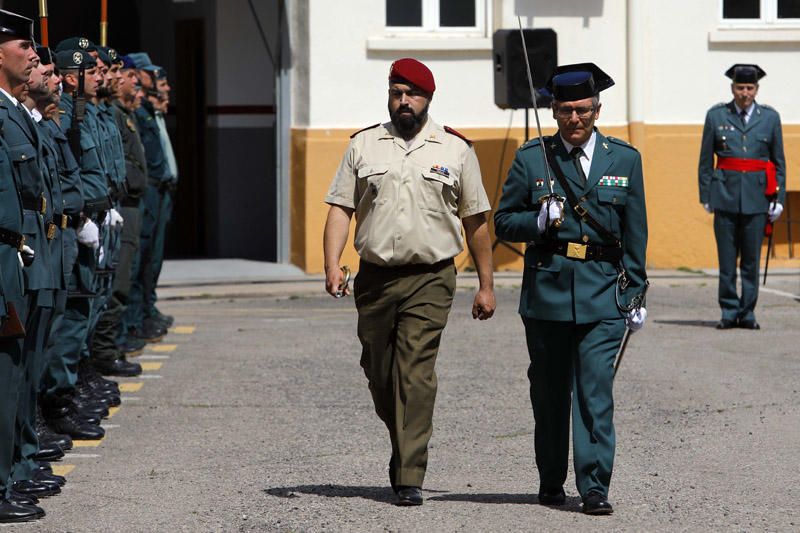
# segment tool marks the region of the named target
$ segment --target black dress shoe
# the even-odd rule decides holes
[[[736,321],[732,320],[725,319],[721,319],[716,325],[715,328],[719,330],[723,330],[732,329],[736,327],[737,326]]]
[[[12,486],[13,490],[24,495],[33,495],[39,498],[47,497],[60,494],[61,490],[57,484],[46,484],[31,480],[15,481]]]
[[[423,498],[421,489],[417,487],[407,486],[397,486],[397,500],[396,505],[401,506],[418,506],[423,504]]]
[[[147,343],[144,340],[135,338],[128,338],[124,345],[119,346],[119,350],[127,356],[136,356],[142,354]]]
[[[66,483],[66,478],[62,476],[50,473],[42,472],[35,472],[33,475],[33,480],[40,483],[49,484],[56,484],[62,488]]]
[[[124,356],[117,359],[111,360],[93,360],[92,364],[101,374],[106,375],[125,377],[134,377],[140,375],[142,372],[142,367],[137,363],[131,363],[126,360],[125,361]]]
[[[739,327],[743,329],[756,330],[761,330],[760,326],[757,321],[753,319],[754,320],[743,320],[739,322]]]
[[[87,423],[71,413],[59,418],[48,419],[48,424],[54,431],[68,435],[73,439],[80,440],[97,440],[102,439],[105,435],[105,430],[97,425]]]
[[[9,501],[16,503],[20,503],[30,505],[35,505],[39,503],[39,499],[33,495],[24,495],[13,490],[9,490]]]
[[[15,523],[31,521],[44,517],[45,513],[43,509],[34,505],[18,503],[7,500],[0,500],[0,523]]]
[[[168,315],[164,314],[154,307],[151,313],[152,313],[150,317],[163,325],[168,329],[170,327],[174,324],[174,318],[172,315]]]
[[[49,461],[58,460],[64,457],[65,453],[60,447],[52,443],[39,443],[39,450],[33,455],[33,459],[38,460]],[[47,448],[43,446],[47,444]]]
[[[394,456],[391,457],[389,464],[389,474],[390,484],[394,492],[397,493],[397,489],[395,479]]]
[[[540,489],[538,496],[539,503],[543,505],[550,505],[557,506],[565,504],[566,496],[562,486],[554,489]]]
[[[600,493],[595,491],[590,491],[583,500],[583,513],[591,515],[608,515],[613,513],[613,508],[605,496]]]

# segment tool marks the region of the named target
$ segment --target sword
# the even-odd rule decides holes
[[[766,256],[764,273],[762,285],[766,285],[768,270],[770,256],[773,244],[773,231],[774,227],[773,223],[768,220],[765,229],[765,233],[768,237],[768,246]],[[775,205],[776,201],[777,200],[773,200],[773,209]]]
[[[625,353],[630,337],[631,333],[632,333],[630,328],[626,327],[626,329],[619,349],[615,359],[614,370],[614,378],[618,371]]]
[[[554,193],[553,182],[550,171],[549,164],[546,157],[544,146],[544,141],[539,118],[538,111],[536,104],[536,94],[533,83],[532,62],[529,57],[527,50],[523,28],[520,15],[518,17],[518,22],[521,39],[523,55],[525,59],[527,78],[533,106],[541,152],[546,174],[546,179],[549,191],[549,195],[540,198],[540,201],[547,200],[548,202],[553,201],[564,202],[563,198]],[[552,225],[557,228],[562,224],[562,218],[554,221]]]

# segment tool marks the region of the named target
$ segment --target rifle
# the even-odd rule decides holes
[[[76,161],[81,161],[81,134],[80,127],[85,117],[86,101],[84,92],[85,82],[85,69],[82,64],[78,70],[78,85],[77,90],[73,92],[73,104],[70,127],[67,132],[68,143]]]

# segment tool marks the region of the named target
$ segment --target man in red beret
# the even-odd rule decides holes
[[[399,505],[419,505],[423,502],[421,489],[427,465],[427,447],[432,431],[432,419],[437,383],[434,364],[456,286],[456,270],[453,258],[463,250],[461,223],[481,283],[472,307],[473,318],[485,320],[494,314],[493,272],[490,237],[484,213],[491,209],[482,182],[478,161],[470,142],[455,130],[436,124],[427,112],[436,87],[431,70],[415,59],[407,58],[394,61],[389,72],[389,122],[368,127],[352,135],[351,141],[324,201],[330,205],[324,236],[326,291],[337,297],[350,294],[339,260],[348,238],[350,220],[355,212],[356,222],[354,245],[361,258],[353,292],[358,313],[358,335],[362,345],[361,365],[366,375],[377,414],[389,429],[392,451],[388,473]]]

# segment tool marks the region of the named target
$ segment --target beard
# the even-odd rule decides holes
[[[97,89],[96,96],[99,98],[106,98],[111,96],[112,92],[108,86],[104,85],[102,86],[98,86]]]
[[[389,108],[391,122],[402,135],[406,135],[416,133],[424,123],[427,117],[429,105],[428,103],[423,110],[417,114],[408,105],[402,105],[393,112]]]

